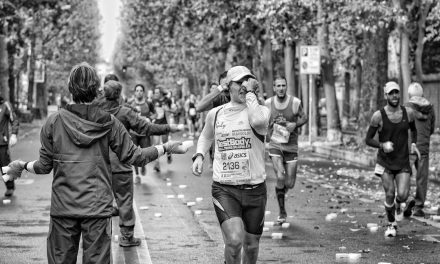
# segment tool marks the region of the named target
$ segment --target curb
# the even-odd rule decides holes
[[[373,156],[361,153],[354,152],[347,150],[339,149],[331,145],[324,142],[315,142],[311,147],[313,152],[321,155],[326,158],[331,159],[342,159],[361,166],[374,167],[376,163],[376,154]],[[440,185],[440,177],[435,176],[433,173],[429,173],[428,180]]]
[[[363,166],[374,166],[376,162],[376,157],[374,154],[373,158],[371,155],[360,153],[355,153],[350,151],[339,149],[333,146],[329,145],[323,145],[323,143],[314,143],[312,146],[312,151],[316,153],[320,154],[327,158],[332,159],[341,159]]]

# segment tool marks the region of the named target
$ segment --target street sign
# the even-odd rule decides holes
[[[320,51],[319,46],[301,46],[300,49],[300,73],[303,74],[320,74]]]

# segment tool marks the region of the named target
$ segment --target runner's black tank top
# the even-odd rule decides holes
[[[384,142],[389,141],[393,142],[393,146],[394,150],[390,153],[386,153],[381,149],[379,149],[377,157],[377,163],[389,170],[400,170],[404,168],[410,168],[409,161],[408,135],[409,123],[408,116],[405,107],[401,106],[402,112],[402,118],[400,122],[396,123],[391,122],[388,117],[383,107],[380,111],[383,125],[382,129],[379,133],[379,142]]]

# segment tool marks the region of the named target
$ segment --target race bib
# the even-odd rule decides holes
[[[196,114],[196,109],[194,108],[189,108],[189,115],[191,116],[195,116]]]
[[[248,183],[251,179],[249,164],[249,152],[246,150],[236,150],[234,151],[226,151],[221,153],[220,172],[220,177],[219,181],[224,184],[243,184]]]
[[[383,173],[385,172],[385,167],[381,166],[383,165],[377,164],[376,164],[374,172],[375,174],[380,176],[384,174]]]
[[[287,131],[286,127],[280,125],[275,123],[273,126],[273,131],[271,139],[274,143],[288,143],[290,135],[290,133],[291,132]]]

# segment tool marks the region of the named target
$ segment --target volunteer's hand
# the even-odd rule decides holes
[[[181,131],[181,130],[177,124],[171,124],[169,125],[170,127],[170,132],[173,133]]]
[[[9,145],[12,146],[14,146],[17,142],[17,138],[16,134],[11,134],[9,141]]]
[[[296,122],[286,122],[286,128],[290,133],[294,132],[294,131],[296,127]]]
[[[25,167],[25,162],[21,160],[15,160],[8,164],[9,170],[7,174],[9,175],[15,180],[20,177]]]
[[[411,154],[416,154],[418,158],[419,161],[421,159],[421,155],[420,152],[417,147],[415,143],[412,143],[411,146]]]
[[[192,171],[195,176],[201,176],[201,175],[203,171],[203,160],[202,156],[198,156],[194,161],[192,165]]]
[[[178,141],[168,141],[167,143],[163,144],[165,152],[172,154],[182,154],[186,153],[188,149],[183,147],[182,144],[182,142]]]

